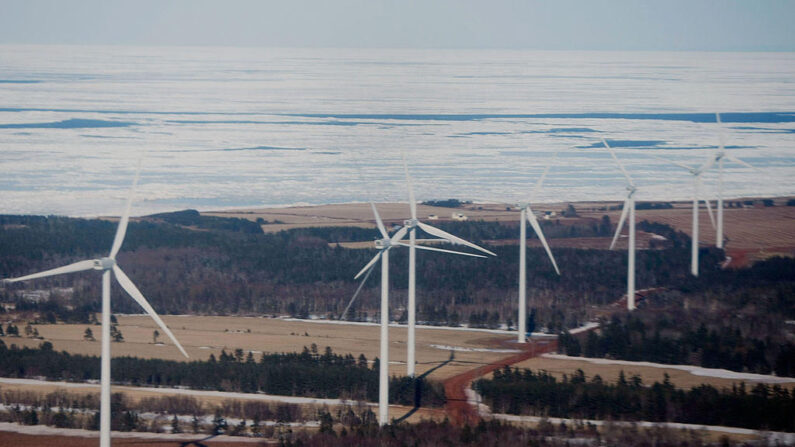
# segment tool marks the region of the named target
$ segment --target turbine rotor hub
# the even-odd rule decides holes
[[[379,239],[374,241],[375,243],[375,247],[380,250],[385,250],[391,247],[392,245],[390,239],[386,238],[382,239]]]
[[[410,230],[416,228],[418,225],[418,220],[416,219],[408,219],[403,221],[404,225],[404,226]]]
[[[106,271],[112,269],[116,263],[114,259],[107,257],[94,260],[94,264],[93,269],[98,270]]]

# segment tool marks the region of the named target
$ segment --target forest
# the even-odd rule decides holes
[[[712,368],[723,368],[735,371],[795,377],[795,345],[791,340],[792,325],[786,322],[795,319],[795,261],[787,258],[772,258],[742,270],[712,273],[706,282],[695,282],[683,288],[664,290],[657,293],[632,314],[624,316],[615,315],[608,321],[603,321],[601,330],[577,337],[564,333],[559,340],[564,353],[572,356],[603,357],[634,361],[646,361],[671,364],[692,364]]]
[[[333,242],[348,240],[373,240],[375,230],[341,227],[300,229],[271,234],[249,233],[247,224],[240,223],[240,231],[229,230],[236,226],[196,223],[193,212],[175,217],[159,217],[131,223],[118,262],[160,313],[225,315],[230,314],[283,314],[337,318],[358,285],[352,278],[372,255],[372,250],[346,249]],[[515,239],[518,232],[516,225],[488,222],[440,222],[442,228],[481,244],[483,240],[512,238],[507,245],[490,246],[499,256],[482,259],[427,253],[417,257],[418,320],[427,324],[457,325],[462,323],[487,324],[495,318],[502,324],[514,321],[518,260]],[[553,333],[588,320],[587,305],[610,303],[624,291],[626,253],[622,251],[555,249],[555,256],[564,273],[558,277],[542,249],[528,249],[528,278],[530,303],[536,308],[536,325]],[[116,228],[113,222],[49,216],[0,216],[0,277],[12,277],[106,254]],[[667,238],[668,245],[639,253],[638,284],[650,286],[692,283],[687,273],[686,236],[658,224],[646,224]],[[82,314],[99,311],[100,282],[95,271],[0,287],[0,302],[19,303],[21,291],[59,287],[71,290],[68,295],[53,294],[52,301]],[[608,218],[593,222],[567,226],[551,220],[542,223],[549,237],[611,235],[612,229]],[[351,312],[353,319],[376,318],[379,278],[373,274]],[[393,267],[391,277],[393,319],[400,319],[406,297],[407,269]],[[115,313],[138,312],[137,304],[112,287]],[[705,249],[702,254],[703,271],[716,270],[722,255],[718,250]],[[394,250],[391,261],[393,266],[408,265],[406,250]],[[208,228],[200,231],[165,221],[187,219],[193,227]],[[37,310],[80,320],[53,307]],[[37,312],[36,306],[55,306],[38,303],[26,308]],[[483,323],[482,309],[490,309]]]
[[[606,420],[673,422],[739,427],[790,432],[795,431],[795,394],[777,385],[757,384],[747,391],[745,383],[719,390],[709,385],[701,385],[688,390],[677,389],[667,379],[662,383],[644,384],[639,376],[625,377],[622,370],[616,384],[606,383],[598,374],[588,381],[581,369],[571,377],[565,376],[560,380],[543,371],[522,370],[506,367],[495,372],[492,379],[479,379],[474,386],[494,412],[554,417]]]
[[[354,400],[377,401],[379,363],[377,357],[370,367],[364,354],[355,359],[351,354],[337,355],[328,347],[321,353],[314,348],[304,348],[302,353],[264,354],[258,359],[240,349],[230,353],[222,352],[217,360],[212,354],[207,361],[182,362],[157,359],[143,359],[135,357],[118,357],[111,359],[114,383],[138,386],[171,387],[186,387],[191,389],[239,392]],[[8,347],[0,340],[0,377],[39,378],[81,382],[100,379],[100,357],[79,355],[55,351],[49,342],[42,343],[39,348],[20,348],[15,345]],[[390,403],[412,406],[442,406],[445,401],[442,385],[419,378],[392,377],[390,381]]]
[[[527,328],[563,334],[562,345],[569,355],[603,356],[668,363],[687,363],[762,373],[793,374],[793,345],[785,336],[793,329],[784,322],[795,319],[795,260],[777,257],[742,269],[720,269],[723,253],[715,249],[701,249],[701,274],[697,279],[689,275],[689,238],[668,226],[652,222],[640,222],[640,229],[665,237],[655,249],[638,252],[637,287],[653,289],[630,320],[619,314],[617,322],[603,321],[604,330],[584,338],[566,338],[565,331],[595,317],[594,307],[613,302],[625,292],[626,251],[554,248],[562,274],[557,276],[542,249],[528,249],[528,300],[531,307]],[[303,228],[271,234],[252,232],[251,221],[202,216],[189,210],[132,222],[118,261],[159,313],[220,315],[285,314],[301,318],[338,318],[358,284],[352,278],[373,254],[371,250],[344,248],[334,242],[373,239],[375,230],[351,227]],[[496,328],[515,324],[518,259],[515,241],[516,223],[471,222],[439,222],[441,228],[474,241],[506,241],[489,245],[499,256],[482,259],[422,253],[417,260],[418,321],[423,324]],[[0,277],[16,276],[106,254],[116,228],[113,222],[49,216],[0,216]],[[95,271],[0,287],[0,302],[9,303],[38,322],[93,323],[99,310],[100,280]],[[391,256],[391,319],[405,322],[407,271],[407,252],[396,249]],[[541,222],[549,237],[612,236],[612,223],[606,219],[564,225],[556,221]],[[372,276],[346,318],[371,321],[378,317],[379,275]],[[114,312],[133,313],[140,311],[136,303],[113,287]],[[52,290],[48,300],[28,300],[25,290]]]

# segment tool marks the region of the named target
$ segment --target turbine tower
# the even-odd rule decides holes
[[[389,250],[397,246],[410,246],[400,241],[406,236],[409,229],[405,226],[401,228],[390,238],[374,204],[371,202],[378,229],[383,239],[375,239],[375,246],[379,251],[356,275],[353,279],[357,279],[363,274],[368,273],[343,313],[343,317],[355,299],[376,263],[381,259],[381,324],[379,378],[379,424],[384,425],[388,423],[388,340],[389,308],[388,304],[389,284]],[[417,245],[416,248],[433,251],[460,254],[477,257],[483,256]]]
[[[517,329],[517,340],[520,344],[526,342],[526,276],[526,225],[529,223],[540,240],[557,274],[560,275],[560,272],[550,248],[528,201],[527,203],[521,203],[517,205],[521,210],[520,221],[519,290],[518,316]],[[536,184],[531,194],[531,201],[540,189],[547,174],[551,166],[551,162],[545,169]]]
[[[715,163],[715,158],[712,157],[699,167],[692,167],[683,163],[655,156],[653,157],[686,169],[693,177],[692,223],[691,262],[691,274],[698,277],[699,271],[699,253],[698,249],[699,239],[699,203],[701,200],[701,175],[709,169]],[[712,225],[715,226],[715,221],[709,201],[704,199]]]
[[[355,279],[359,278],[362,274],[371,269],[380,258],[381,262],[381,313],[379,383],[379,425],[384,425],[388,423],[388,371],[389,367],[388,350],[388,337],[389,309],[388,305],[389,283],[389,250],[397,245],[397,243],[407,232],[407,228],[401,228],[391,239],[389,236],[377,211],[375,206],[371,201],[371,206],[376,220],[378,229],[382,236],[382,239],[375,240],[375,247],[380,251],[356,274]]]
[[[410,378],[415,376],[415,353],[416,299],[416,248],[429,248],[416,245],[416,231],[418,227],[428,233],[450,243],[464,245],[496,257],[495,253],[427,224],[420,222],[417,217],[417,205],[414,193],[412,180],[408,170],[405,156],[403,152],[403,163],[408,189],[411,219],[404,221],[404,228],[408,228],[409,234],[409,275],[408,298],[408,337],[407,374]],[[452,253],[473,256],[466,253],[447,251]]]
[[[723,129],[720,114],[716,112],[716,122],[719,127],[719,146],[714,154],[712,164],[717,163],[718,167],[718,185],[717,214],[716,247],[721,249],[724,247],[723,224],[723,213],[724,209],[723,200],[723,163],[725,159],[753,169],[753,166],[733,156],[726,153],[725,148]]]
[[[610,250],[614,250],[613,249],[627,217],[629,215],[629,230],[627,280],[627,309],[631,311],[636,308],[635,301],[635,256],[636,252],[635,223],[635,200],[634,195],[636,191],[636,187],[631,177],[628,172],[616,156],[615,153],[608,144],[606,140],[602,139],[603,144],[608,150],[625,177],[627,182],[627,188],[628,193],[625,200],[618,225],[610,246]]]
[[[188,355],[182,346],[151,306],[140,291],[118,265],[116,261],[116,257],[122,245],[126,232],[135,188],[139,178],[140,166],[136,173],[123,215],[121,216],[109,255],[99,259],[81,261],[65,266],[21,277],[3,280],[4,282],[11,283],[88,270],[97,270],[102,272],[102,330],[101,353],[101,391],[100,414],[100,447],[109,447],[111,443],[110,434],[111,412],[111,392],[110,388],[111,382],[110,324],[111,308],[110,295],[111,271],[119,284],[150,316],[174,343],[186,359]]]

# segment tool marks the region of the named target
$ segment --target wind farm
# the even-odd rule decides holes
[[[387,2],[199,2],[45,5],[36,0],[9,4],[0,15],[0,397],[0,446],[304,446],[621,446],[795,445],[795,182],[792,32],[786,21],[795,7],[779,2],[708,4],[700,0],[636,5],[522,2],[395,4]]]
[[[253,352],[261,353],[264,362],[266,352],[298,351],[311,343],[313,352],[318,352],[317,346],[326,346],[326,357],[335,352],[358,352],[368,361],[364,364],[378,372],[377,402],[373,408],[379,425],[384,426],[399,420],[413,421],[438,420],[446,415],[453,416],[453,420],[471,422],[473,417],[487,417],[484,413],[472,412],[472,402],[458,402],[446,388],[456,386],[465,376],[464,389],[472,389],[478,376],[471,377],[472,363],[486,365],[477,368],[481,377],[491,377],[489,373],[510,358],[507,363],[534,368],[545,368],[563,375],[572,374],[578,370],[605,373],[607,366],[596,367],[570,346],[572,334],[599,332],[605,313],[616,314],[615,304],[630,311],[649,306],[648,301],[667,293],[658,286],[635,291],[637,241],[636,236],[636,180],[628,172],[606,139],[601,139],[606,152],[603,163],[614,162],[627,182],[627,195],[620,207],[605,202],[565,204],[539,204],[536,212],[529,206],[538,195],[545,181],[566,168],[555,166],[557,155],[549,160],[531,188],[528,202],[519,203],[519,288],[517,305],[518,315],[515,326],[510,320],[491,319],[487,321],[476,319],[478,312],[470,309],[469,323],[452,320],[441,322],[423,311],[418,323],[416,313],[417,259],[411,249],[438,252],[427,256],[444,257],[450,254],[472,258],[467,265],[487,262],[487,258],[501,254],[499,248],[508,242],[515,213],[510,207],[501,210],[499,203],[454,203],[455,208],[479,218],[471,224],[461,223],[462,228],[487,226],[478,230],[495,232],[495,228],[504,228],[506,236],[495,234],[489,239],[476,235],[477,245],[447,232],[455,222],[455,211],[446,218],[435,219],[443,229],[420,222],[420,204],[415,197],[413,182],[404,155],[399,165],[404,174],[409,204],[398,204],[403,210],[390,211],[389,224],[382,218],[375,203],[368,203],[372,218],[362,217],[360,223],[351,222],[335,228],[348,232],[348,238],[356,239],[359,232],[375,227],[380,237],[373,245],[379,251],[352,277],[359,281],[352,299],[338,302],[337,307],[347,303],[337,316],[332,312],[324,316],[309,313],[304,315],[301,309],[288,310],[287,316],[278,312],[263,316],[235,317],[201,317],[185,316],[167,317],[170,326],[179,328],[180,339],[188,340],[186,347],[179,343],[173,334],[123,272],[115,275],[126,290],[135,290],[129,294],[152,316],[154,326],[135,316],[117,316],[121,329],[128,335],[121,352],[143,358],[161,358],[166,351],[153,352],[150,342],[145,341],[153,327],[168,336],[186,358],[189,351],[200,359],[212,353],[212,358],[231,358],[233,349],[251,358]],[[628,227],[626,267],[626,287],[624,297],[614,295],[615,303],[609,302],[584,314],[580,322],[566,324],[557,329],[541,309],[549,305],[547,300],[532,300],[534,320],[531,325],[537,332],[525,334],[527,305],[521,301],[528,287],[537,295],[539,288],[533,284],[539,279],[527,281],[526,272],[536,269],[525,262],[529,250],[535,253],[535,263],[543,262],[551,275],[562,278],[566,273],[566,267],[560,268],[552,251],[561,240],[578,238],[559,235],[588,228],[590,222],[608,223],[614,210],[621,210],[616,225],[608,225],[598,239],[609,243],[610,251],[616,247],[624,226]],[[38,323],[37,338],[18,340],[19,345],[34,350],[41,340],[50,340],[50,349],[90,355],[94,349],[79,325],[61,324],[43,325]],[[405,386],[394,380],[403,375],[416,380],[435,380],[444,383],[448,403],[443,410],[431,404],[425,405],[415,396],[414,406],[395,403],[389,387],[398,387],[398,393],[406,393]],[[138,181],[138,173],[114,236],[109,261],[80,261],[63,268],[53,269],[4,281],[11,284],[70,272],[75,269],[92,269],[115,262],[130,221],[134,188]],[[726,386],[744,375],[733,376],[721,370],[705,370],[706,378],[693,380],[693,373],[683,373],[662,363],[656,363],[652,366],[635,366],[646,376],[653,377],[664,373],[683,386],[697,380],[715,387]],[[390,253],[392,248],[409,251],[408,264],[407,284],[390,287]],[[258,214],[246,210],[220,213],[207,213],[206,219],[228,220],[241,226],[243,222],[255,223],[261,233],[266,234],[269,223]],[[373,318],[364,313],[372,293],[365,282],[380,260],[381,268],[379,307]],[[653,231],[660,231],[646,225],[643,229],[648,236],[642,245],[641,252],[655,251],[661,254],[674,242]],[[688,209],[684,203],[674,206],[651,206],[639,212],[645,217],[664,221],[666,214],[684,216]],[[17,389],[31,391],[53,389],[53,383],[45,381],[10,382],[5,385]],[[333,408],[346,408],[354,402],[343,399],[299,400],[300,406],[329,405]],[[292,398],[275,395],[252,397],[266,405],[286,405]],[[781,382],[774,376],[748,375],[746,379],[781,384],[788,388],[795,385],[795,380]],[[140,225],[148,221],[161,225],[172,219],[170,215],[135,218]],[[314,218],[304,224],[298,223],[291,231],[315,230],[334,227],[317,227]],[[188,391],[179,392],[199,402],[213,402],[210,397]],[[103,354],[111,342],[110,328],[102,330]],[[536,249],[523,230],[528,223],[533,228],[537,243]],[[443,214],[438,210],[451,209],[437,206],[424,210],[426,216]],[[157,392],[164,400],[177,391],[166,387]],[[105,423],[110,429],[111,411],[99,409]],[[418,239],[414,233],[419,229],[438,239]],[[103,308],[109,301],[109,291],[103,283]],[[123,392],[135,397],[140,393],[127,385]],[[440,399],[439,391],[423,391],[431,395],[425,399]],[[595,240],[575,249],[574,253],[588,246],[601,247]],[[101,402],[110,395],[103,380]],[[190,232],[197,231],[199,223],[181,227]],[[443,246],[469,248],[472,253],[448,249]],[[365,247],[354,244],[345,250],[363,251]],[[328,248],[346,246],[345,241],[337,240]],[[438,300],[439,291],[431,288],[430,298]],[[551,239],[546,238],[543,227],[557,235]],[[613,366],[609,371],[623,374],[623,367]],[[246,394],[230,393],[228,399],[241,398]],[[111,321],[109,312],[102,317],[103,323]],[[602,215],[601,219],[587,217],[588,213]],[[315,209],[313,216],[323,214],[322,209]],[[138,405],[148,401],[137,396]],[[728,200],[731,210],[737,200]],[[180,357],[168,354],[167,358],[176,360]],[[563,351],[570,355],[549,354]],[[562,329],[565,339],[558,341]],[[576,215],[571,215],[570,209],[578,210]],[[428,276],[420,284],[428,285]],[[561,233],[560,225],[569,229]],[[408,219],[400,219],[399,215],[407,215]],[[488,417],[504,417],[490,413]],[[291,210],[273,210],[283,213]]]

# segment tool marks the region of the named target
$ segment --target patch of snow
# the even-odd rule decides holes
[[[504,330],[500,329],[493,329],[457,327],[422,325],[416,325],[416,329],[431,330],[447,330],[456,331],[479,332],[501,334],[516,335],[515,331]],[[280,319],[285,321],[296,322],[302,322],[320,324],[335,324],[342,325],[365,326],[378,327],[381,323],[371,322],[359,322],[340,320],[316,319],[301,319],[285,317]],[[406,328],[407,324],[399,324],[394,322],[389,324],[390,327],[399,328]],[[538,334],[542,336],[547,334]]]
[[[438,349],[447,351],[468,352],[479,352],[502,353],[517,353],[521,352],[520,350],[510,349],[500,349],[478,348],[474,348],[454,346],[446,345],[430,344],[429,346]]]
[[[585,361],[596,364],[613,365],[640,366],[658,368],[674,369],[688,372],[696,376],[709,377],[773,384],[790,383],[795,383],[795,378],[749,373],[744,373],[721,369],[706,368],[690,365],[673,365],[648,362],[640,362],[599,358],[575,357],[557,354],[543,354],[542,357],[547,358],[565,360],[574,360]]]
[[[587,322],[587,323],[579,327],[569,330],[570,335],[571,334],[576,334],[590,330],[598,327],[601,325],[597,322]]]

